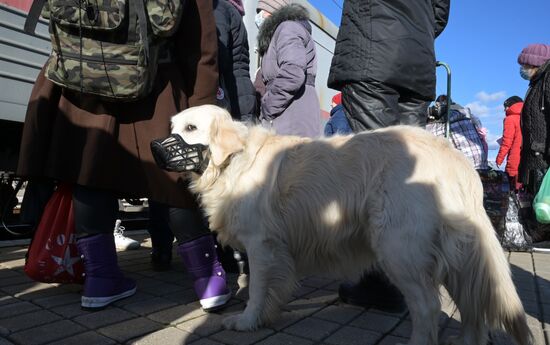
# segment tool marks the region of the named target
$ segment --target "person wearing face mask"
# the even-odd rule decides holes
[[[256,14],[255,19],[255,23],[258,29],[259,28],[260,28],[264,21],[267,16],[271,15],[267,12],[263,10],[261,10]]]
[[[295,135],[309,137],[317,137],[321,135],[321,116],[319,100],[315,88],[315,81],[317,66],[315,43],[311,35],[312,30],[309,20],[309,14],[303,6],[296,4],[292,4],[287,0],[259,0],[257,6],[256,23],[259,27],[258,40],[258,52],[261,57],[261,67],[256,76],[255,86],[261,98],[259,117],[263,126],[274,130],[279,135]]]
[[[520,66],[520,75],[530,83],[526,95],[522,112],[522,122],[521,126],[523,137],[523,143],[519,171],[519,178],[532,193],[536,193],[543,177],[550,163],[550,137],[547,130],[547,122],[550,118],[550,45],[542,44],[531,44],[523,49],[518,58]]]
[[[523,139],[518,175],[519,180],[524,186],[526,191],[533,195],[537,193],[550,163],[550,137],[548,131],[548,124],[550,120],[550,45],[544,44],[530,44],[522,50],[518,57],[518,62],[520,66],[520,75],[530,83],[527,91],[521,116],[521,127]],[[541,229],[548,227],[540,225],[532,234],[533,242],[550,240],[550,229]]]

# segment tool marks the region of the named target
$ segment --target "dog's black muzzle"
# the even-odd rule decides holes
[[[202,174],[208,165],[209,160],[206,154],[208,147],[201,144],[187,144],[179,134],[173,134],[168,137],[169,138],[153,140],[151,143],[151,150],[156,163],[161,168],[168,171],[179,172],[188,172],[190,171]]]

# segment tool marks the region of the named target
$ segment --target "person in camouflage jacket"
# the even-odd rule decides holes
[[[73,195],[77,245],[84,259],[86,277],[81,306],[88,308],[101,308],[121,298],[135,294],[135,282],[123,276],[118,266],[113,236],[113,229],[118,210],[118,198],[145,198],[165,206],[167,220],[179,243],[178,251],[188,269],[196,280],[196,291],[202,301],[213,296],[205,296],[204,286],[217,293],[221,305],[231,297],[225,283],[225,275],[217,259],[213,240],[195,197],[190,192],[186,183],[179,174],[166,172],[156,165],[150,149],[150,141],[170,135],[170,117],[187,108],[205,104],[216,104],[216,92],[218,84],[217,45],[216,29],[211,1],[186,0],[179,26],[171,38],[173,48],[159,62],[150,93],[135,101],[115,101],[63,87],[46,78],[44,68],[38,75],[29,100],[21,144],[18,175],[27,178],[47,178],[75,185]],[[211,288],[209,281],[217,286]],[[202,305],[207,309],[213,305]],[[205,258],[204,253],[212,253]]]

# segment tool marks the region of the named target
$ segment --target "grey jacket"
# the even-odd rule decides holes
[[[267,18],[261,27],[258,38],[258,50],[262,57],[261,72],[266,89],[261,101],[261,109],[260,118],[264,127],[273,128],[278,134],[316,137],[321,135],[321,118],[319,102],[315,88],[315,79],[317,66],[316,59],[315,44],[311,36],[311,27],[308,20],[307,10],[302,6],[293,4],[280,9]]]

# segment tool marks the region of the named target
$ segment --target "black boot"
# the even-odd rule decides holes
[[[341,284],[338,291],[340,299],[345,303],[368,308],[375,308],[379,310],[394,313],[400,313],[405,311],[407,307],[403,296],[400,292],[394,285],[390,283],[388,279],[384,273],[380,271],[376,271],[365,274],[357,284],[345,283]]]

